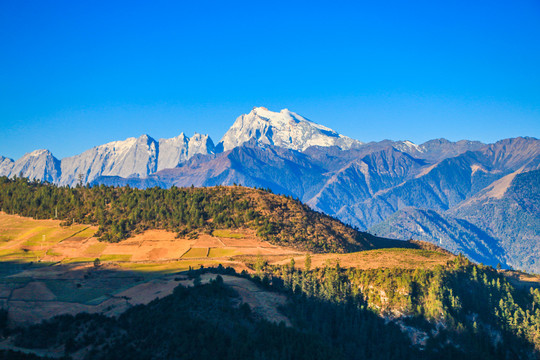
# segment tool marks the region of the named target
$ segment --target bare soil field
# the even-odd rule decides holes
[[[254,231],[249,229],[227,230],[216,230],[215,233],[223,237],[200,233],[197,239],[178,238],[175,233],[163,230],[149,230],[118,243],[109,243],[101,242],[95,237],[96,227],[78,224],[62,228],[58,220],[38,220],[0,213],[0,260],[13,260],[31,262],[50,262],[77,263],[93,262],[97,257],[102,262],[140,262],[173,261],[182,259],[211,257],[217,259],[221,258],[225,259],[237,255],[253,255],[300,254],[296,250],[275,246],[257,238]]]

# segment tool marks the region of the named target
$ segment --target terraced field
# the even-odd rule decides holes
[[[36,322],[62,313],[93,312],[103,312],[115,315],[135,304],[148,302],[158,297],[170,294],[176,285],[174,280],[179,272],[202,266],[216,266],[220,264],[234,267],[238,270],[249,270],[238,256],[262,255],[299,256],[304,254],[291,249],[278,247],[258,239],[252,230],[226,231],[217,231],[213,234],[201,234],[197,239],[177,238],[175,233],[159,230],[150,230],[119,243],[99,242],[95,236],[96,227],[78,224],[64,227],[56,220],[38,220],[0,213],[0,306],[8,309],[10,318],[15,323]],[[98,266],[93,263],[99,258]]]

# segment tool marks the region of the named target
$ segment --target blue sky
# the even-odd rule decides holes
[[[196,132],[207,133],[217,142],[237,116],[250,111],[253,106],[265,106],[272,110],[289,109],[358,140],[407,139],[419,143],[433,138],[472,139],[488,142],[521,135],[540,137],[540,1],[362,1],[302,2],[258,1],[241,2],[195,1],[44,1],[0,0],[0,155],[17,158],[34,149],[48,148],[59,158],[74,155],[96,145],[146,133],[157,139]]]

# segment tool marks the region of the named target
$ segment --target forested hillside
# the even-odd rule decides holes
[[[201,275],[207,272],[235,275],[233,268],[198,269],[187,272],[193,280],[193,287],[178,286],[172,295],[146,305],[133,307],[117,319],[96,315],[59,316],[41,324],[19,329],[10,334],[18,347],[34,349],[54,349],[64,345],[66,355],[81,354],[87,359],[110,359],[124,357],[135,359],[159,358],[226,359],[439,359],[537,359],[540,355],[540,290],[513,287],[504,276],[491,268],[472,264],[461,256],[433,270],[374,269],[370,270],[345,269],[336,264],[310,270],[308,254],[304,270],[299,270],[293,262],[283,266],[269,266],[260,258],[254,265],[255,275],[244,273],[237,275],[251,279],[267,290],[286,294],[289,300],[281,310],[291,321],[293,327],[273,324],[257,318],[248,305],[238,303],[238,296],[219,276],[208,284],[201,284]]]
[[[42,219],[57,218],[69,223],[73,222],[99,225],[98,235],[102,241],[118,242],[137,232],[149,229],[163,229],[177,232],[179,236],[195,237],[201,232],[210,232],[215,229],[248,228],[256,230],[258,236],[273,243],[316,252],[344,252],[386,247],[418,247],[410,243],[379,238],[366,233],[359,232],[331,217],[314,211],[300,202],[289,197],[275,195],[267,191],[236,186],[229,187],[221,186],[205,188],[180,188],[174,187],[170,189],[152,188],[141,190],[128,187],[111,187],[103,186],[69,188],[28,180],[24,178],[9,179],[3,176],[0,180],[0,207],[4,212]]]
[[[257,273],[263,283],[271,281],[274,287],[283,288],[298,297],[288,308],[286,313],[304,325],[310,324],[331,338],[331,331],[313,315],[325,307],[368,309],[399,325],[403,332],[407,333],[416,347],[423,350],[426,357],[444,359],[526,359],[540,357],[540,292],[538,288],[513,286],[501,273],[490,267],[472,264],[464,257],[460,255],[446,265],[430,270],[421,269],[409,270],[396,268],[363,270],[351,268],[345,269],[337,265],[305,271],[296,270],[293,262],[287,266],[262,266]],[[339,337],[346,338],[350,332],[345,328],[352,325],[343,318],[340,323],[342,327]],[[304,297],[318,300],[317,304],[306,301]],[[355,313],[349,309],[346,313]]]

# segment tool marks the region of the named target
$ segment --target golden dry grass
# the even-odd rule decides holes
[[[397,268],[412,269],[421,267],[426,269],[433,268],[438,265],[445,265],[449,260],[453,259],[453,255],[443,253],[434,251],[396,248],[379,249],[346,254],[317,254],[311,255],[311,268],[335,265],[338,260],[341,267],[352,267],[362,269],[387,268]],[[269,262],[275,264],[285,264],[290,263],[292,257],[286,257],[280,256],[273,259],[269,257]],[[305,261],[305,255],[303,256],[294,256],[295,265],[303,270]]]
[[[240,251],[235,249],[219,248],[210,248],[209,254],[208,257],[210,258],[229,257],[237,255],[241,253]]]

